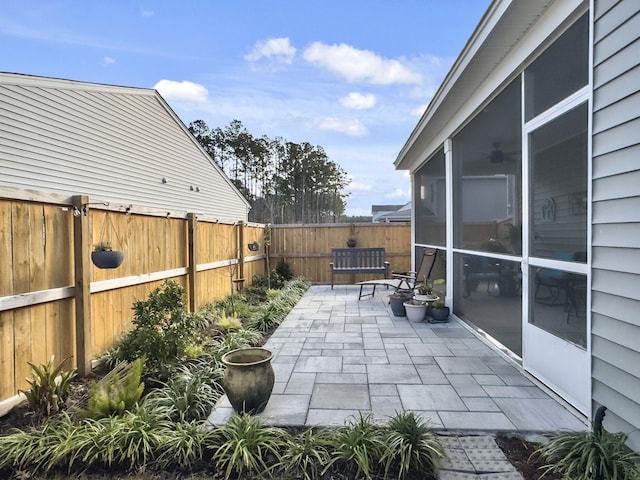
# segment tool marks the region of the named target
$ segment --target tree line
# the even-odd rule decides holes
[[[306,142],[296,143],[277,137],[272,139],[264,135],[260,137],[252,135],[239,120],[232,120],[229,125],[210,129],[202,119],[190,123],[188,128],[215,163],[219,166],[252,205],[248,220],[261,223],[317,223],[338,221],[345,210],[347,194],[341,192],[349,183],[346,172],[329,158],[321,146],[314,146]]]

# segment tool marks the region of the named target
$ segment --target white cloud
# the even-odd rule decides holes
[[[291,64],[297,49],[290,44],[290,39],[286,37],[282,38],[275,38],[256,42],[252,50],[244,58],[249,61],[256,62],[264,58],[275,61],[277,63]]]
[[[415,116],[421,117],[422,115],[425,111],[428,105],[429,104],[423,104],[411,110],[411,114]]]
[[[206,88],[201,85],[187,81],[180,82],[168,80],[161,80],[153,87],[167,100],[172,100],[191,103],[204,103],[208,101],[208,92]]]
[[[149,10],[141,7],[140,12],[140,14],[144,17],[148,17],[153,16],[155,12],[153,10]]]
[[[350,92],[347,96],[340,99],[340,102],[344,107],[359,110],[364,109],[368,109],[374,107],[376,103],[376,96],[373,94],[363,94],[355,92]]]
[[[352,181],[345,189],[354,192],[368,192],[372,190],[372,189],[371,185]]]
[[[406,190],[403,190],[398,188],[390,192],[385,195],[385,198],[390,199],[406,199],[410,198],[410,189]]]
[[[103,59],[103,64],[104,66],[108,66],[112,64],[116,63],[116,60],[111,57],[107,56],[106,55]]]
[[[333,118],[327,118],[315,121],[314,125],[321,130],[328,130],[341,132],[351,136],[365,136],[368,132],[365,126],[357,120],[351,119],[353,120]]]
[[[405,84],[421,84],[422,76],[398,60],[384,58],[368,50],[359,50],[347,44],[333,45],[326,45],[320,42],[314,42],[305,50],[303,57],[308,62],[325,68],[341,75],[350,82],[361,81],[385,85],[398,83]]]

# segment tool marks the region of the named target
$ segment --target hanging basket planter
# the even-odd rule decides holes
[[[122,263],[124,259],[124,252],[111,250],[109,247],[102,245],[98,245],[95,250],[91,254],[92,263],[98,268],[103,269],[111,269],[119,267]]]
[[[122,263],[124,259],[124,252],[120,251],[94,251],[91,255],[92,262],[97,268],[106,269],[111,269],[119,267]]]

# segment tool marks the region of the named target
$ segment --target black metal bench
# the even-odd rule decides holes
[[[373,248],[346,248],[332,249],[332,261],[330,262],[331,274],[331,287],[333,290],[334,280],[334,275],[339,274],[354,274],[358,273],[373,274],[379,273],[384,274],[384,279],[388,278],[390,262],[386,261],[385,247],[375,247]]]

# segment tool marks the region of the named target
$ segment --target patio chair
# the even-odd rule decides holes
[[[424,247],[421,256],[415,260],[418,266],[416,271],[392,273],[392,279],[386,279],[372,280],[355,283],[360,286],[359,300],[363,297],[375,295],[377,285],[394,288],[394,293],[401,292],[413,292],[415,288],[422,283],[425,278],[430,279],[438,254],[439,249],[432,249]],[[371,293],[363,293],[363,286],[373,286]]]

